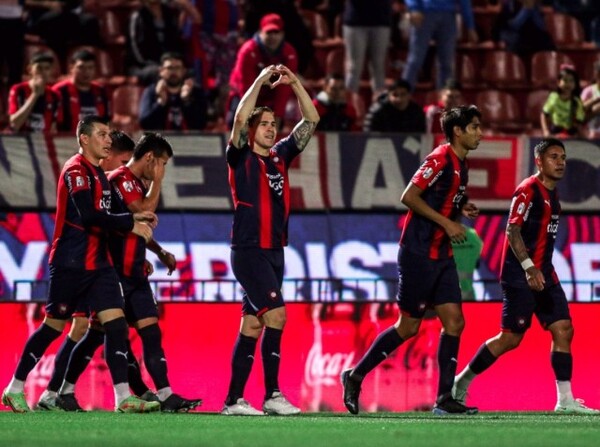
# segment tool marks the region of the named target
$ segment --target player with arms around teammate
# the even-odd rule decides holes
[[[474,414],[478,409],[467,407],[453,399],[451,393],[458,355],[460,336],[464,327],[464,320],[461,307],[461,293],[451,244],[466,241],[465,227],[458,221],[461,215],[468,218],[475,218],[479,212],[476,206],[468,201],[466,194],[468,179],[467,154],[478,147],[482,135],[481,124],[481,114],[475,106],[462,106],[445,111],[442,116],[442,126],[448,143],[438,146],[426,158],[403,193],[401,200],[409,209],[400,240],[398,259],[399,280],[398,301],[400,315],[397,322],[378,336],[367,352],[354,368],[342,372],[343,398],[346,408],[353,414],[359,413],[359,396],[362,382],[368,373],[384,360],[403,343],[417,333],[427,308],[433,307],[443,326],[437,353],[439,371],[438,393],[433,412],[439,415],[450,413]]]
[[[167,375],[167,365],[161,341],[161,333],[158,323],[158,309],[147,276],[147,269],[145,257],[146,247],[151,248],[168,267],[170,272],[176,268],[176,262],[174,256],[164,250],[154,240],[147,244],[143,238],[125,233],[113,235],[109,241],[110,251],[123,288],[125,299],[125,314],[129,323],[135,327],[142,341],[146,368],[154,381],[162,410],[172,412],[187,411],[199,405],[201,400],[188,400],[172,392]],[[155,133],[146,133],[135,146],[132,159],[125,166],[121,166],[108,174],[116,195],[113,206],[117,212],[132,212],[155,211],[158,205],[161,185],[165,172],[165,166],[173,154],[172,147],[164,137]],[[94,340],[101,339],[103,334],[91,328],[82,341],[74,350],[69,363],[61,393],[74,389],[75,383],[83,372],[98,345]]]
[[[236,278],[244,290],[241,327],[233,352],[231,382],[222,415],[260,415],[264,413],[252,407],[242,396],[252,367],[257,340],[262,333],[261,350],[266,391],[262,410],[269,414],[296,414],[301,410],[291,404],[280,391],[278,382],[281,338],[286,320],[286,313],[281,290],[284,270],[284,247],[287,243],[287,231],[290,205],[288,170],[291,162],[307,145],[320,119],[310,97],[295,75],[284,65],[271,65],[264,68],[244,95],[236,110],[230,141],[226,153],[229,170],[229,178],[235,210],[232,230],[231,263]],[[297,98],[303,118],[289,136],[276,143],[277,131],[276,117],[270,108],[255,106],[262,85],[275,89],[289,84]]]
[[[127,377],[127,345],[128,329],[123,310],[123,296],[117,275],[112,265],[107,246],[108,231],[131,232],[148,240],[152,238],[152,229],[146,222],[155,225],[157,221],[156,214],[149,212],[114,214],[110,213],[112,191],[108,180],[98,162],[109,154],[111,142],[108,126],[102,117],[91,115],[81,120],[77,127],[77,135],[80,151],[66,162],[58,180],[56,222],[49,258],[50,281],[44,322],[27,341],[12,380],[2,395],[2,402],[16,412],[22,413],[30,411],[23,392],[25,380],[51,343],[62,334],[67,322],[82,302],[87,304],[88,309],[96,314],[106,333],[105,355],[114,385],[116,410],[126,412],[142,412],[159,410],[159,403],[147,402],[130,395]]]
[[[574,399],[571,388],[573,361],[571,351],[571,345],[574,331],[566,297],[552,263],[552,258],[561,209],[555,184],[564,176],[566,164],[566,152],[563,142],[554,138],[546,138],[534,147],[534,155],[538,172],[522,181],[514,193],[507,223],[501,278],[503,301],[501,332],[483,344],[464,370],[456,377],[453,393],[458,401],[465,402],[468,388],[474,378],[490,367],[500,356],[518,347],[531,324],[532,316],[536,316],[543,328],[550,331],[552,337],[550,361],[556,378],[557,396],[556,413],[598,413],[598,410],[586,407],[581,400]]]

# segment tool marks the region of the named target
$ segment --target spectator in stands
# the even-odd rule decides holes
[[[385,90],[385,63],[391,34],[392,0],[374,0],[370,1],[358,0],[348,0],[345,4],[342,18],[343,22],[342,34],[345,42],[346,84],[352,95],[352,100],[360,122],[364,118],[366,106],[359,92],[360,82],[366,57],[369,53],[369,66],[371,78],[372,98],[378,98]]]
[[[96,55],[86,48],[75,52],[71,57],[70,66],[70,78],[58,83],[53,86],[53,90],[58,94],[61,102],[58,121],[59,121],[58,130],[64,132],[74,132],[80,120],[84,117],[90,115],[97,115],[109,122],[111,113],[108,95],[105,87],[94,81],[96,74]]]
[[[10,128],[16,132],[30,131],[55,132],[60,105],[59,96],[49,87],[54,61],[53,56],[46,52],[40,52],[33,55],[28,67],[30,79],[12,86],[9,95],[9,120]]]
[[[103,42],[101,38],[99,20],[92,14],[85,12],[82,0],[27,0],[28,14],[28,27],[30,33],[40,36],[48,46],[56,52],[61,61],[65,60],[69,48],[81,45],[102,46]]]
[[[138,77],[141,84],[148,85],[158,80],[158,71],[162,54],[170,52],[184,53],[184,45],[179,20],[182,12],[191,18],[194,23],[200,23],[201,17],[195,7],[187,0],[173,0],[169,2],[163,2],[159,0],[142,0],[142,6],[130,16],[128,31],[127,65],[131,74]]]
[[[492,33],[494,40],[503,43],[508,51],[515,53],[527,61],[533,53],[540,51],[548,51],[556,49],[552,37],[546,29],[543,13],[541,9],[541,0],[502,0],[501,9],[496,19]]]
[[[581,91],[578,74],[572,66],[565,65],[561,67],[558,78],[558,86],[556,90],[550,93],[543,107],[540,119],[543,137],[556,136],[563,138],[568,137],[583,137],[583,124],[585,121],[585,112],[583,103],[579,95]]]
[[[207,123],[207,103],[204,91],[194,83],[193,78],[188,78],[183,56],[177,53],[165,53],[161,58],[161,63],[158,82],[150,85],[143,92],[140,104],[140,124],[143,130],[175,130],[179,131],[192,130],[201,130],[205,128]]]
[[[468,40],[472,43],[478,42],[478,36],[475,30],[475,22],[470,0],[441,0],[435,1],[405,0],[409,12],[410,28],[409,51],[402,77],[407,80],[414,89],[417,84],[418,77],[426,56],[431,40],[435,40],[438,65],[438,71],[436,81],[436,88],[441,88],[449,78],[454,77],[454,62],[456,47],[457,36],[456,9],[459,2],[468,35]]]
[[[192,65],[196,83],[206,91],[212,90],[211,98],[214,96],[215,116],[224,117],[229,88],[229,78],[235,62],[240,36],[238,6],[236,0],[190,0],[201,16],[201,24],[194,24],[191,20],[187,21],[184,30],[184,37],[190,47],[192,58]]]
[[[231,74],[229,83],[230,87],[227,110],[227,125],[231,127],[236,109],[242,96],[250,87],[263,68],[272,65],[285,65],[292,72],[298,72],[298,60],[296,51],[291,44],[285,41],[284,22],[278,14],[267,14],[260,20],[260,30],[250,39],[245,42],[238,51],[235,65]],[[257,103],[272,109],[281,128],[286,109],[286,105],[292,94],[292,89],[287,85],[282,85],[277,88],[262,86]],[[271,83],[277,82],[274,78]]]
[[[424,111],[426,118],[426,131],[429,133],[443,133],[440,120],[443,112],[459,106],[462,104],[463,100],[461,83],[451,78],[447,80],[445,84],[439,92],[439,97],[438,102],[424,106]]]
[[[297,0],[245,0],[240,2],[243,22],[243,34],[245,38],[251,38],[256,32],[260,30],[260,22],[263,17],[268,14],[275,14],[279,15],[285,24],[286,36],[286,40],[296,51],[298,60],[297,64],[298,68],[298,72],[302,74],[308,66],[314,54],[314,47],[310,35],[310,31],[299,12],[296,4]]]
[[[581,97],[588,119],[587,126],[587,137],[593,139],[600,139],[600,61],[596,61],[594,64],[594,78],[590,84],[582,90]]]
[[[356,123],[356,112],[352,104],[347,101],[348,97],[343,74],[329,74],[325,79],[323,90],[312,100],[320,117],[320,120],[317,126],[317,131],[354,131],[359,129]]]
[[[406,80],[397,80],[394,84],[389,87],[387,93],[382,94],[375,103],[371,105],[370,109],[365,119],[364,128],[365,132],[373,131],[386,132],[409,133],[421,133],[425,132],[425,116],[421,106],[411,99],[411,86]]]

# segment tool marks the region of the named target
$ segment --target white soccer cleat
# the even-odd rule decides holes
[[[274,392],[271,398],[267,399],[263,404],[263,408],[264,412],[270,415],[292,415],[297,414],[301,412],[300,408],[297,407],[292,404],[285,398],[281,392]]]
[[[36,410],[43,411],[61,411],[61,409],[56,403],[56,396],[51,396],[45,393],[43,393],[40,398],[36,406]]]
[[[562,403],[557,403],[554,411],[558,413],[569,414],[600,414],[600,410],[590,408],[584,405],[584,400],[580,399],[575,399],[570,401]]]
[[[463,405],[467,404],[466,403],[467,391],[468,388],[461,386],[460,380],[456,377],[455,377],[453,386],[451,392],[453,398],[457,401]]]
[[[253,416],[264,416],[264,413],[251,406],[247,401],[240,397],[235,404],[231,405],[225,405],[220,414],[227,415]]]

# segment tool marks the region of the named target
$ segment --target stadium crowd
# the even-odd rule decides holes
[[[3,50],[0,62],[0,128],[5,132],[41,131],[70,132],[79,117],[93,113],[110,118],[114,128],[131,133],[142,130],[228,132],[238,100],[264,65],[283,63],[298,73],[321,115],[320,131],[440,132],[434,110],[443,110],[448,85],[461,103],[476,103],[486,117],[486,132],[591,137],[598,134],[600,86],[600,7],[591,2],[552,0],[454,0],[431,2],[408,0],[378,0],[376,6],[353,0],[152,0],[12,1],[0,9],[1,36],[12,44]],[[289,133],[299,114],[291,89],[263,90],[259,102],[271,106],[280,118],[279,129]],[[421,112],[413,113],[418,106],[427,115],[425,128]],[[383,125],[388,120],[399,121],[398,127]]]

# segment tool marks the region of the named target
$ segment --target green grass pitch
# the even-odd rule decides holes
[[[224,447],[264,446],[283,447],[339,447],[401,446],[412,447],[493,447],[497,446],[518,447],[571,447],[600,445],[600,416],[574,415],[558,415],[551,413],[500,413],[492,412],[471,416],[453,416],[439,417],[426,413],[367,413],[357,416],[329,413],[309,413],[291,417],[234,417],[202,412],[185,414],[119,414],[107,412],[69,413],[64,412],[19,414],[0,412],[0,447],[68,447],[72,446],[99,447],[207,446]]]

